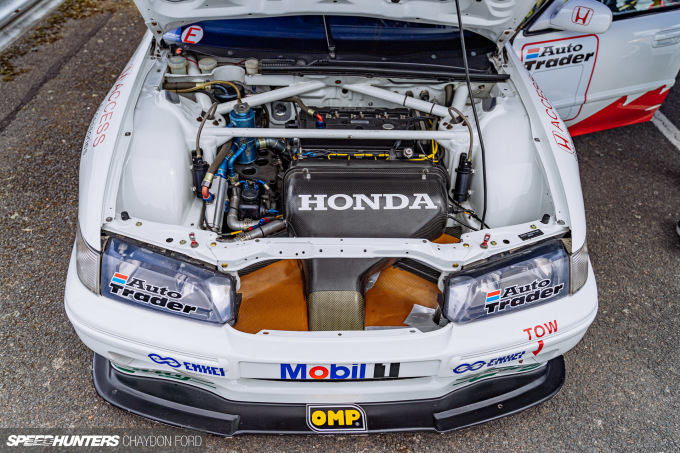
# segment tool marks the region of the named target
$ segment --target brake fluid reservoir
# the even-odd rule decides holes
[[[247,103],[239,103],[234,106],[233,110],[229,114],[230,116],[232,127],[243,128],[255,128],[255,114],[254,112]],[[257,159],[257,155],[256,142],[255,138],[247,138],[247,148],[239,157],[236,162],[239,164],[249,164],[253,162]],[[234,143],[238,143],[239,139],[234,137]]]

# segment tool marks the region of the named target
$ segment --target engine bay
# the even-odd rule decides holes
[[[419,240],[426,244],[450,244],[485,228],[509,226],[539,218],[553,209],[543,170],[536,160],[535,148],[521,102],[504,74],[485,74],[468,84],[458,75],[446,80],[440,76],[378,77],[374,74],[280,74],[262,61],[200,55],[172,48],[160,52],[137,101],[131,145],[122,174],[116,210],[126,217],[186,228],[191,248],[199,247],[208,233],[212,247],[241,251],[237,269],[232,262],[227,270],[244,283],[261,280],[277,294],[276,260],[234,248],[239,244],[292,239],[334,238],[340,241],[382,239]],[[385,322],[403,326],[414,310],[426,310],[424,330],[436,328],[442,320],[438,299],[442,270],[409,255],[409,243],[404,243],[402,259],[363,247],[344,258],[342,246],[327,258],[321,246],[309,257],[304,250],[286,258],[296,260],[295,273],[300,295],[289,294],[281,304],[302,300],[306,306],[304,323],[297,318],[288,326],[303,324],[310,330],[357,330],[393,327]],[[272,293],[266,291],[265,302],[252,295],[263,291],[242,291],[244,312],[259,304],[271,305]],[[487,175],[497,177],[511,167],[519,178],[504,180],[504,189],[494,186],[488,199]],[[391,303],[422,285],[428,300],[404,302],[401,312]],[[274,328],[285,316],[244,328],[255,332]],[[484,131],[505,130],[514,133],[512,142]],[[485,161],[480,131],[487,143]],[[512,191],[525,193],[519,200]],[[443,253],[440,247],[428,253]],[[386,280],[398,282],[385,287]]]
[[[467,89],[464,84],[442,83],[426,88],[407,84],[401,98],[416,101],[423,111],[398,105],[392,98],[396,93],[387,89],[368,86],[379,99],[357,107],[355,97],[363,95],[360,84],[347,84],[337,78],[322,83],[339,86],[340,98],[303,99],[299,96],[282,97],[283,93],[270,102],[250,101],[287,89],[205,78],[200,82],[168,82],[181,78],[168,74],[163,86],[175,103],[179,96],[203,107],[196,120],[208,125],[255,129],[283,129],[291,138],[235,137],[214,152],[213,163],[220,161],[218,168],[207,170],[208,159],[192,150],[193,191],[205,204],[202,227],[230,240],[248,240],[277,233],[287,228],[289,233],[298,236],[290,227],[289,215],[295,212],[285,209],[295,197],[320,207],[303,210],[362,212],[381,211],[389,217],[389,223],[401,221],[407,223],[413,211],[421,208],[438,209],[443,219],[449,214],[466,211],[472,224],[481,222],[470,206],[465,209],[459,205],[468,201],[472,170],[472,143],[467,153],[458,153],[452,159],[445,146],[432,139],[399,138],[399,132],[422,132],[469,128],[469,137],[473,136],[472,126],[460,109],[466,109]],[[440,196],[435,202],[428,196],[405,186],[386,192],[385,184],[399,185],[402,176],[397,172],[392,178],[386,175],[399,166],[423,174],[438,172],[447,176],[438,180]],[[289,174],[303,172],[306,179],[311,178],[310,167],[326,167],[325,173],[333,174],[333,190],[321,196],[311,193],[286,196],[294,191]],[[379,175],[382,182],[369,189],[357,190],[354,179],[361,174],[369,178]],[[418,237],[417,231],[400,231],[394,234],[376,228],[373,233],[364,231],[363,236],[402,237]],[[359,141],[352,136],[357,131],[380,131],[382,136]],[[329,228],[314,235],[338,237],[348,234]],[[198,68],[210,67],[215,58],[198,59]],[[195,57],[175,57],[170,59],[183,59],[190,69]],[[258,68],[258,60],[246,60],[245,67]],[[449,181],[457,172],[461,174],[454,188]],[[479,83],[476,88],[481,96],[487,86]],[[415,204],[407,200],[408,196],[418,198]],[[225,118],[217,117],[221,109]],[[301,137],[301,131],[312,132]]]

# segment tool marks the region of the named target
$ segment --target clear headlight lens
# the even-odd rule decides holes
[[[235,284],[230,276],[222,274],[127,243],[115,238],[110,238],[102,259],[101,290],[104,296],[144,307],[194,319],[216,323],[224,323],[232,320],[234,314]]]
[[[78,227],[76,238],[76,266],[77,274],[80,280],[88,289],[96,294],[99,294],[100,264],[100,253],[85,242]]]
[[[570,293],[573,294],[579,291],[585,284],[588,278],[589,264],[589,258],[587,246],[587,242],[584,243],[580,250],[570,256],[571,284]]]
[[[493,316],[505,314],[551,301],[557,300],[569,294],[569,258],[560,241],[553,241],[518,254],[510,258],[501,260],[485,267],[452,277],[448,280],[445,295],[445,313],[447,318],[453,322],[464,323]]]

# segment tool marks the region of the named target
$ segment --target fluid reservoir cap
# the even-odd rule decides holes
[[[242,102],[237,104],[233,107],[233,111],[238,114],[241,115],[247,114],[250,110],[250,106],[246,103]]]
[[[243,201],[248,203],[252,203],[256,202],[259,195],[259,191],[253,188],[250,188],[243,190],[241,197]]]
[[[186,75],[187,73],[186,67],[187,63],[185,58],[181,56],[174,56],[168,59],[168,66],[170,69],[172,74],[177,74]]]
[[[248,75],[252,75],[260,73],[259,72],[259,61],[256,59],[247,59],[245,63],[246,72]]]
[[[216,68],[217,64],[217,61],[213,58],[201,58],[203,59],[199,60],[198,65],[202,73],[209,73]]]

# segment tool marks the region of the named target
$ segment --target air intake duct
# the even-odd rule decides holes
[[[284,210],[290,233],[298,237],[331,237],[340,238],[367,237],[435,239],[443,233],[447,219],[447,199],[448,175],[444,169],[429,162],[341,161],[297,161],[286,174],[284,179],[285,201]],[[344,259],[331,258],[303,260],[310,330],[364,330],[364,303],[365,283],[371,275],[392,264],[392,259]]]

